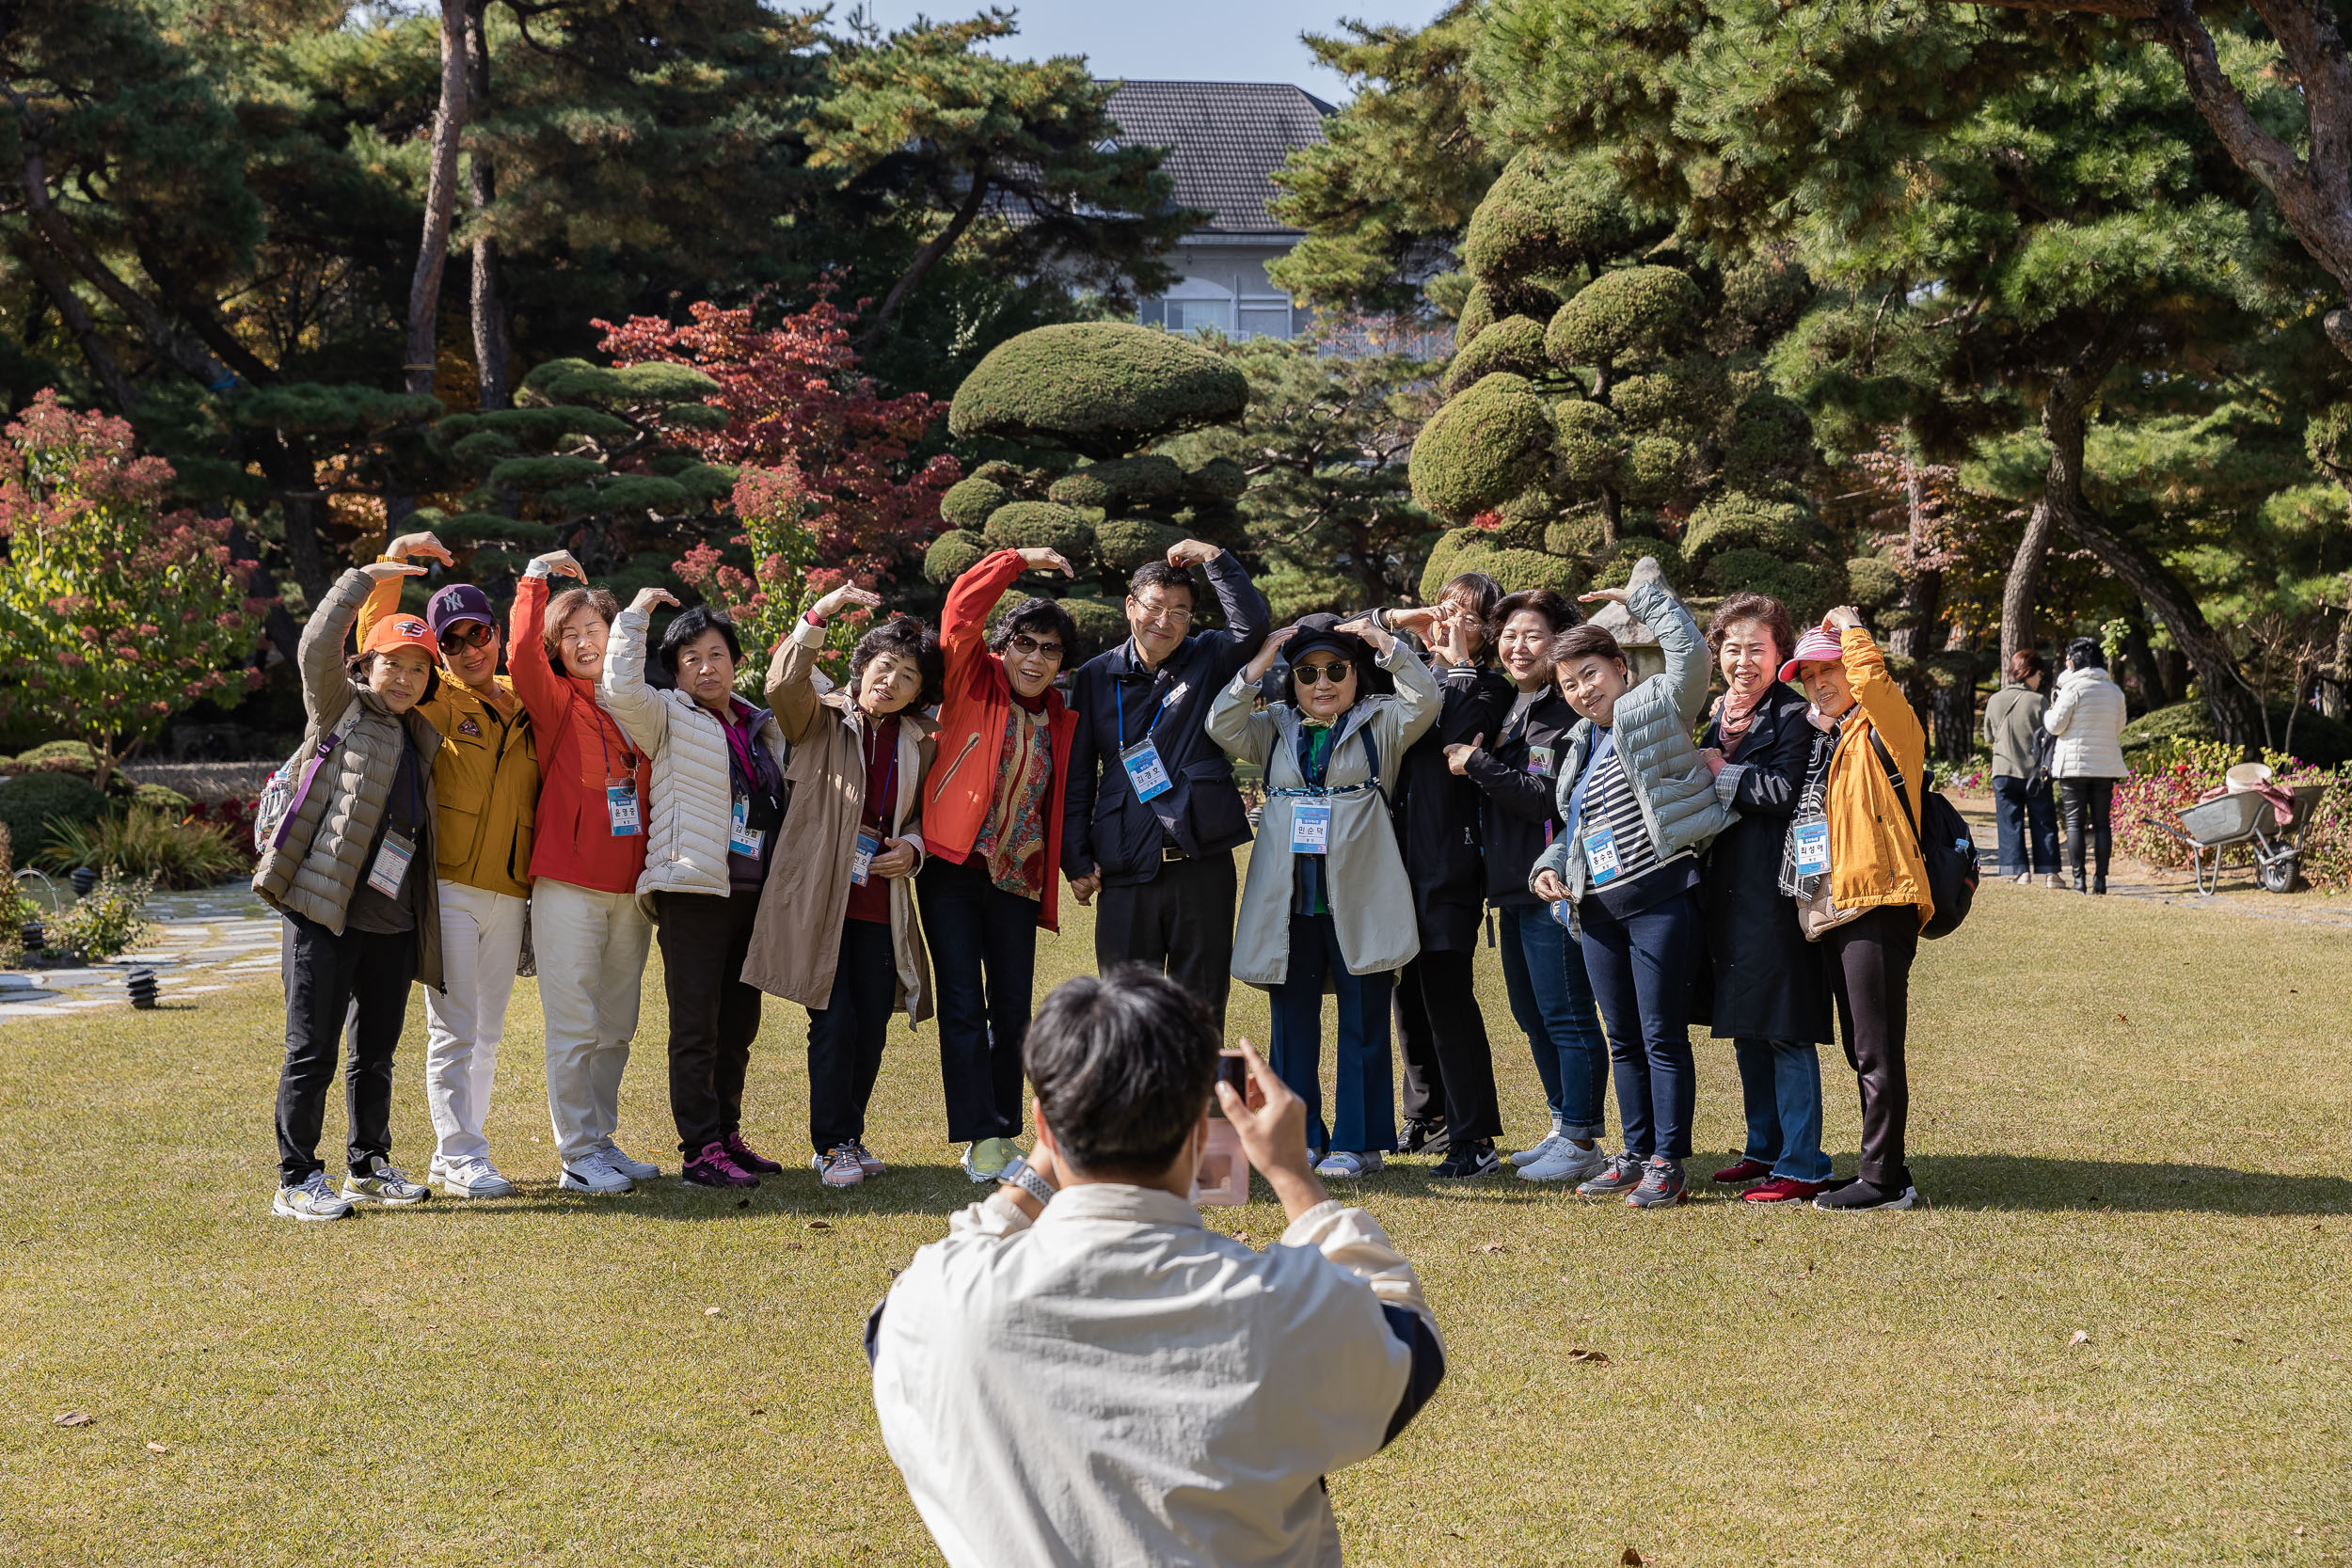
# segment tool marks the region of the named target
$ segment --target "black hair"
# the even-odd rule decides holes
[[[1488,620],[1489,642],[1499,642],[1502,631],[1512,618],[1522,612],[1533,612],[1543,618],[1555,635],[1582,623],[1583,616],[1569,600],[1555,591],[1546,588],[1520,590],[1496,602]]]
[[[1197,600],[1194,579],[1187,569],[1175,566],[1163,560],[1152,560],[1137,567],[1131,577],[1128,591],[1130,596],[1139,596],[1146,587],[1160,587],[1164,593],[1181,587],[1187,594],[1188,605]]]
[[[1221,1047],[1219,1030],[1200,999],[1156,969],[1120,963],[1098,977],[1078,977],[1057,987],[1039,1008],[1023,1040],[1023,1063],[1060,1152],[1078,1173],[1107,1179],[1156,1177],[1174,1160],[1208,1105]]]
[[[1062,647],[1062,664],[1066,668],[1075,665],[1079,634],[1075,621],[1058,600],[1032,596],[1003,616],[986,641],[992,651],[1002,654],[1017,633],[1051,632],[1059,638]]]
[[[665,628],[657,654],[658,664],[675,680],[678,657],[682,649],[707,632],[716,630],[722,637],[733,662],[740,666],[742,655],[736,626],[723,610],[714,610],[706,605],[694,605],[680,611]]]
[[[1622,647],[1606,628],[1589,621],[1561,631],[1554,639],[1549,651],[1550,661],[1556,666],[1583,657],[1596,656],[1622,663],[1627,662]]]
[[[2106,668],[2106,661],[2103,648],[2097,641],[2089,637],[2078,637],[2069,641],[2066,647],[2066,659],[2069,670],[2079,670],[2089,668]]]
[[[1481,667],[1491,667],[1495,662],[1496,627],[1493,617],[1502,594],[1501,586],[1489,575],[1473,571],[1457,574],[1446,581],[1438,596],[1438,604],[1458,603],[1466,610],[1480,632],[1479,645],[1471,657],[1472,663]]]
[[[898,614],[867,630],[855,645],[850,665],[852,688],[873,658],[887,652],[914,661],[921,675],[921,689],[906,711],[918,711],[941,702],[944,684],[944,657],[935,633],[918,618]]]
[[[379,655],[374,652],[362,652],[347,657],[345,663],[346,677],[356,686],[365,688],[369,686],[369,672],[373,661]],[[428,676],[425,688],[414,705],[421,705],[437,695],[441,682],[438,661],[428,662]]]

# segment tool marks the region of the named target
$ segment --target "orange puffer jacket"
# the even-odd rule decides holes
[[[1934,912],[1910,810],[1896,793],[1869,738],[1874,731],[1883,739],[1901,774],[1914,807],[1921,800],[1927,738],[1917,717],[1889,675],[1880,652],[1866,628],[1851,627],[1841,634],[1841,657],[1860,711],[1847,721],[1831,762],[1825,805],[1829,828],[1832,901],[1840,910],[1915,904],[1923,927]]]

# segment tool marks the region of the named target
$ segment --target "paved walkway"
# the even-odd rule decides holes
[[[241,883],[221,888],[157,895],[149,908],[161,924],[138,949],[105,963],[86,968],[0,971],[0,1023],[61,1016],[93,1008],[129,1006],[124,978],[132,969],[145,967],[156,972],[160,1000],[172,1001],[220,991],[238,982],[278,974],[281,921]]]

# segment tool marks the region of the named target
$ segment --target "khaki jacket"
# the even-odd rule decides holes
[[[345,634],[373,582],[366,573],[354,568],[339,579],[307,623],[297,650],[308,721],[300,756],[308,762],[319,741],[357,702],[364,714],[324,761],[278,846],[264,851],[251,881],[256,894],[274,908],[318,922],[340,936],[351,896],[366,870],[363,862],[386,810],[405,743],[414,745],[423,764],[424,837],[408,875],[418,878],[417,979],[438,990],[444,988],[436,878],[421,873],[434,863],[437,831],[434,764],[442,737],[417,707],[396,717],[370,691],[352,683],[344,671]]]
[[[508,676],[497,676],[487,690],[454,680],[444,664],[436,694],[414,709],[438,731],[444,742],[435,758],[437,874],[442,879],[514,897],[528,897],[539,769],[534,739],[527,713]],[[377,582],[359,610],[354,636],[362,646],[376,620],[397,610],[402,578]]]
[[[1825,800],[1829,832],[1831,899],[1838,911],[1893,905],[1915,905],[1923,927],[1933,912],[1932,901],[1913,825],[1915,817],[1896,793],[1869,738],[1874,731],[1884,742],[1901,776],[1914,809],[1923,801],[1926,736],[1916,715],[1888,674],[1878,648],[1866,628],[1851,627],[1841,634],[1841,657],[1860,710],[1847,719],[1831,760]]]
[[[867,784],[864,759],[865,724],[848,689],[819,695],[812,682],[825,630],[802,620],[772,655],[765,695],[791,754],[785,773],[790,800],[765,882],[741,979],[771,994],[820,1010],[830,1002],[851,882],[850,868]],[[934,756],[934,724],[912,708],[899,712],[896,797],[889,806],[890,835],[912,840],[921,860],[920,804],[922,784]],[[915,927],[912,875],[889,881],[892,936],[898,981],[894,1004],[904,1007],[912,1024],[930,1017],[934,1007],[927,956]]]

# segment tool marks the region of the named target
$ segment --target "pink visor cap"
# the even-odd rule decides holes
[[[1818,625],[1807,630],[1799,640],[1792,656],[1780,669],[1778,678],[1784,682],[1795,679],[1802,665],[1811,662],[1837,661],[1843,657],[1840,639]]]

